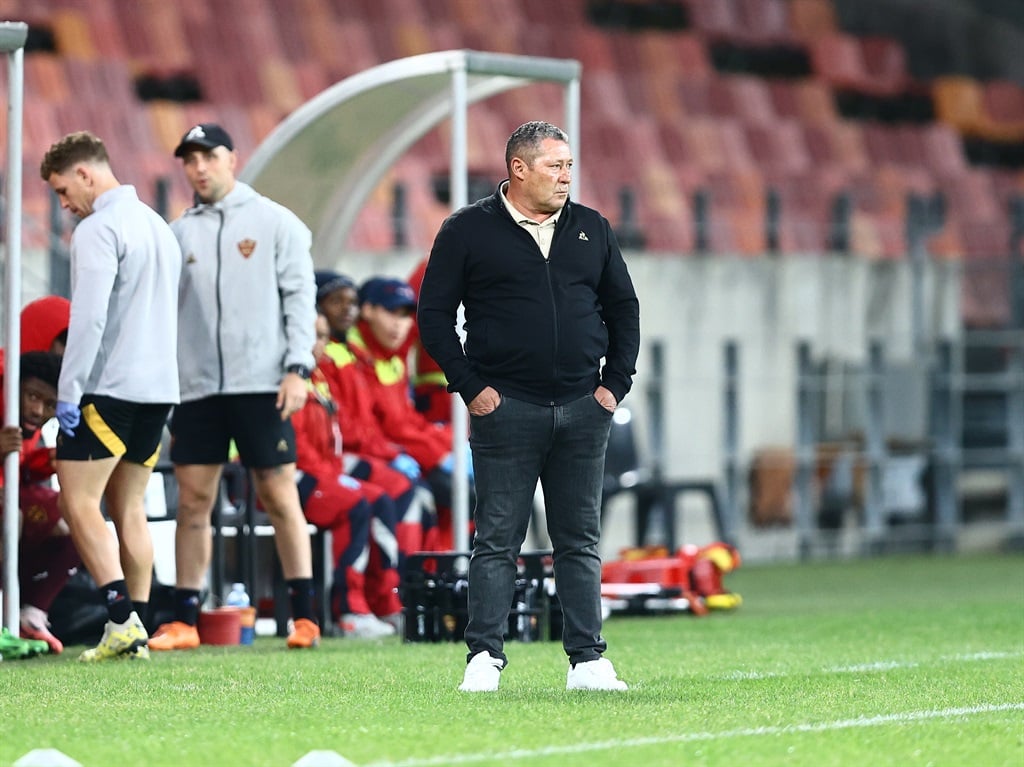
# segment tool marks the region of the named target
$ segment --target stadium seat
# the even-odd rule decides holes
[[[736,0],[736,13],[739,26],[742,31],[738,36],[737,41],[753,46],[765,46],[789,44],[793,42],[792,31],[789,22],[787,3],[783,0]]]
[[[46,53],[37,53],[25,58],[24,75],[24,85],[25,91],[49,102],[57,104],[66,102],[73,95],[65,73],[65,60],[57,55]]]
[[[859,39],[862,60],[867,74],[871,81],[871,92],[882,95],[896,95],[906,90],[910,84],[910,78],[906,68],[905,52],[902,45],[899,41],[892,38],[880,36],[866,36]]]
[[[852,122],[836,122],[829,125],[834,150],[841,166],[851,173],[863,172],[871,166],[864,140],[863,126]]]
[[[838,31],[839,27],[836,13],[832,0],[789,0],[788,4],[789,18],[789,25],[795,36],[806,39],[832,34]]]
[[[685,0],[692,26],[705,40],[712,42],[739,38],[743,34],[734,0]]]
[[[795,85],[798,116],[807,123],[833,123],[839,119],[835,104],[834,95],[824,82],[816,79],[806,79]]]
[[[870,92],[871,79],[865,67],[862,51],[858,41],[854,36],[842,33],[835,33],[816,37],[808,42],[808,48],[814,72],[836,89]]]
[[[932,86],[932,93],[937,117],[950,125],[963,135],[999,142],[1013,142],[1024,141],[1024,119],[996,120],[988,111],[986,103],[985,89],[981,82],[970,77],[961,75],[937,77]],[[1000,103],[1001,108],[1008,105]]]
[[[303,104],[308,98],[302,91],[294,68],[282,58],[274,57],[269,57],[260,61],[257,69],[260,82],[260,88],[264,95],[264,100],[272,104],[275,109],[283,114],[288,114]]]
[[[745,132],[752,156],[763,172],[793,175],[805,172],[810,167],[810,154],[804,139],[804,133],[800,124],[793,120],[781,120],[771,123],[748,126]]]
[[[992,80],[983,83],[983,108],[990,119],[999,124],[1024,124],[1024,87],[1017,83],[1006,80]]]
[[[700,494],[707,499],[715,534],[719,540],[727,540],[729,533],[723,515],[722,492],[716,481],[702,478],[690,479],[667,479],[642,461],[637,443],[632,414],[628,408],[619,407],[612,421],[606,454],[602,500],[602,518],[611,511],[611,501],[619,495],[628,494],[633,496],[636,546],[642,546],[648,543],[649,536],[661,534],[663,546],[674,552],[681,537],[677,521],[677,501],[679,496],[692,493]],[[662,530],[653,530],[653,524],[658,521],[659,514]]]
[[[671,53],[669,57],[670,65],[678,68],[681,75],[688,78],[705,77],[711,75],[713,71],[704,42],[697,35],[687,34],[678,34],[671,37]],[[651,63],[655,63],[652,58]]]
[[[98,55],[98,49],[95,41],[92,36],[92,31],[85,12],[77,9],[67,8],[54,11],[50,19],[50,25],[52,29],[57,52],[62,56],[83,61],[91,61],[96,59]]]
[[[624,54],[629,42],[624,35],[612,35],[588,25],[582,25],[565,31],[576,57],[581,63],[588,76],[595,72],[614,72],[617,68],[621,71],[624,67]]]

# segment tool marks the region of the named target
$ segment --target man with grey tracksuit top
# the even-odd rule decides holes
[[[161,434],[170,408],[179,398],[175,353],[176,298],[181,258],[179,247],[162,217],[139,200],[134,187],[118,183],[103,141],[85,130],[69,134],[49,147],[39,171],[65,208],[81,219],[71,238],[71,306],[66,348],[59,381],[56,414],[60,427],[56,451],[56,469],[61,488],[60,507],[76,546],[106,605],[108,618],[100,644],[81,653],[81,661],[148,658],[145,616],[150,591],[153,556],[143,499],[159,450]],[[118,537],[109,533],[100,508],[103,496]]]
[[[179,486],[176,550],[175,620],[162,626],[150,640],[151,650],[194,649],[199,643],[197,624],[200,589],[211,555],[210,517],[224,462],[229,459],[229,445],[233,439],[243,464],[252,471],[256,492],[275,529],[275,543],[289,590],[293,623],[287,646],[297,648],[318,646],[321,633],[313,613],[311,548],[295,482],[295,438],[289,417],[305,404],[307,380],[314,362],[315,291],[310,231],[293,213],[235,178],[236,157],[231,137],[218,125],[206,122],[188,130],[175,152],[196,195],[196,204],[170,225],[181,247],[183,261],[179,297],[178,354],[182,404],[173,412],[171,456]]]

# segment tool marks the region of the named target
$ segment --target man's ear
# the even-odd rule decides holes
[[[91,186],[93,182],[93,176],[88,166],[83,163],[78,163],[74,169],[74,175],[82,181],[86,186]]]
[[[520,157],[513,157],[510,164],[510,169],[513,175],[520,179],[524,178],[525,172],[528,168],[525,162]]]

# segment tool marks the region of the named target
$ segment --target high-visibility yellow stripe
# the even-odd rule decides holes
[[[342,367],[355,361],[355,357],[345,344],[334,342],[326,344],[325,352],[329,358],[333,360],[338,367]]]
[[[405,364],[399,355],[395,355],[390,358],[375,360],[374,367],[377,378],[384,385],[388,386],[400,383],[405,377]],[[350,343],[364,350],[368,349],[366,343],[362,338],[358,328],[354,328],[349,331],[348,339]]]
[[[160,455],[162,446],[158,444],[154,452],[143,464],[146,467],[150,468],[154,467]]]
[[[126,451],[126,446],[118,436],[105,422],[92,402],[83,408],[82,413],[85,422],[94,434],[113,456],[122,456]]]
[[[375,363],[375,370],[377,378],[383,385],[388,386],[397,384],[404,380],[405,374],[405,364],[398,355],[387,359],[378,359]]]
[[[448,382],[443,372],[437,371],[419,374],[414,377],[414,385],[429,384],[433,384],[441,386],[447,386]]]

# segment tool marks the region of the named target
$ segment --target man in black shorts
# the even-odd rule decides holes
[[[139,615],[149,598],[154,554],[145,514],[144,497],[170,407],[179,400],[176,354],[177,297],[182,255],[175,238],[162,218],[139,200],[133,186],[121,185],[113,175],[104,142],[85,131],[66,135],[46,152],[40,171],[65,208],[82,219],[71,238],[71,314],[59,383],[56,413],[60,428],[56,451],[61,511],[69,526],[73,542],[106,603],[109,617],[101,642],[80,655],[80,661],[98,661],[122,657],[148,658],[147,631]],[[100,504],[102,498],[117,532],[116,540],[106,526]]]
[[[230,136],[218,125],[206,122],[188,130],[176,150],[198,202],[171,225],[181,247],[185,265],[181,274],[178,357],[182,404],[173,412],[171,455],[179,488],[176,536],[175,620],[161,627],[149,642],[152,650],[192,649],[200,644],[196,628],[200,593],[211,557],[211,514],[230,441],[234,440],[243,464],[253,472],[256,494],[275,530],[275,544],[289,591],[293,628],[286,643],[292,648],[317,647],[321,635],[313,609],[312,555],[307,526],[299,501],[295,473],[295,437],[289,417],[304,406],[313,361],[315,297],[310,231],[294,214],[234,178],[236,156]]]

